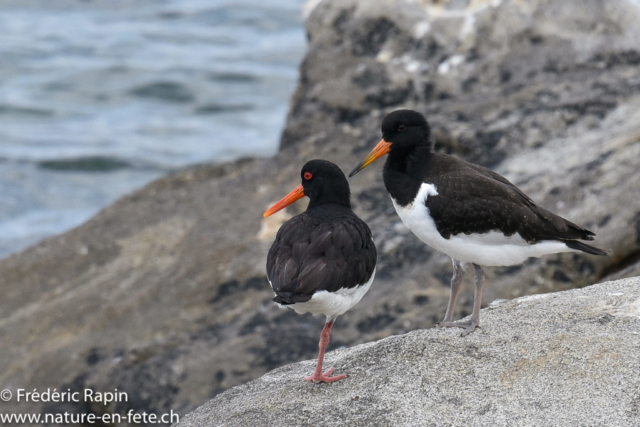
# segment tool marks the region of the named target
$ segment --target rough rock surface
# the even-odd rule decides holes
[[[398,107],[422,110],[433,124],[437,148],[491,167],[510,178],[541,205],[598,233],[596,244],[615,251],[609,258],[567,254],[531,260],[522,266],[487,269],[486,301],[585,286],[611,275],[622,277],[638,274],[640,253],[640,66],[640,4],[629,0],[513,1],[467,1],[323,0],[308,10],[309,49],[301,68],[300,84],[293,100],[279,155],[271,159],[244,160],[216,167],[205,166],[166,177],[115,203],[82,226],[0,262],[0,384],[7,388],[125,390],[130,402],[88,406],[1,404],[1,408],[33,412],[66,410],[79,412],[176,411],[184,414],[227,388],[249,381],[280,365],[315,357],[322,320],[274,308],[263,268],[275,223],[262,223],[262,211],[298,184],[300,166],[312,158],[327,158],[348,172],[378,141],[382,115]],[[368,295],[334,325],[331,348],[361,343],[430,326],[443,318],[451,272],[450,260],[422,244],[401,224],[382,185],[380,161],[351,179],[354,209],[371,226],[379,251],[378,275]],[[472,298],[468,276],[456,316],[470,313]],[[289,213],[304,209],[300,202]]]
[[[563,292],[527,296],[494,304],[483,311],[484,327],[463,339],[458,331],[437,329],[421,330],[329,353],[327,362],[336,367],[336,372],[349,373],[349,378],[332,384],[313,384],[302,381],[302,376],[313,370],[314,361],[307,361],[279,368],[250,383],[226,391],[181,420],[178,427],[243,426],[434,426],[455,425],[516,426],[549,425],[576,426],[580,425],[621,426],[637,425],[640,418],[640,278],[636,277]]]

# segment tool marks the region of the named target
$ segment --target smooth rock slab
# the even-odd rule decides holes
[[[640,425],[640,278],[636,277],[563,292],[536,295],[495,303],[482,312],[482,329],[462,339],[458,330],[435,328],[417,331],[330,353],[325,363],[336,368],[336,373],[348,373],[350,378],[336,383],[312,385],[301,378],[313,370],[315,361],[307,361],[279,368],[250,383],[230,389],[188,415],[179,423],[179,427],[212,426],[406,426],[481,425],[527,426],[536,425],[585,426],[597,425],[626,426]]]

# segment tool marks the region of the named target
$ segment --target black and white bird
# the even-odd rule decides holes
[[[291,308],[299,314],[322,314],[326,316],[326,323],[320,337],[317,367],[313,375],[305,377],[305,381],[322,382],[332,382],[348,377],[344,375],[331,376],[335,368],[322,372],[324,354],[335,319],[359,302],[369,289],[374,279],[377,254],[370,229],[351,209],[349,184],[344,174],[334,163],[323,160],[312,160],[305,164],[301,172],[302,183],[280,201],[264,213],[265,218],[307,195],[310,201],[306,211],[292,218],[282,225],[268,254],[266,267],[268,279],[275,294],[274,301],[281,306]]]
[[[428,123],[420,113],[410,110],[398,110],[386,115],[381,126],[383,138],[371,152],[351,173],[351,177],[388,152],[383,171],[383,180],[396,211],[406,226],[423,242],[453,259],[453,272],[450,297],[444,320],[439,326],[464,328],[463,336],[473,331],[479,324],[484,275],[481,266],[507,266],[519,264],[528,258],[555,253],[580,251],[596,255],[607,255],[605,251],[579,241],[594,239],[595,234],[538,206],[525,194],[505,178],[490,170],[444,154],[434,152]],[[475,270],[475,291],[473,312],[470,320],[454,322],[452,318],[465,267],[470,262]]]

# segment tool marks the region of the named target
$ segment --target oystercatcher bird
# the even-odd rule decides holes
[[[370,229],[351,209],[349,184],[343,172],[333,163],[323,160],[312,160],[305,164],[301,172],[302,183],[281,200],[263,214],[265,218],[307,195],[310,201],[306,211],[288,220],[279,230],[267,258],[267,275],[275,295],[274,301],[281,306],[291,308],[298,313],[325,314],[326,322],[320,337],[317,367],[313,375],[305,377],[305,381],[322,382],[332,382],[348,377],[344,374],[333,376],[334,367],[322,372],[323,359],[335,319],[355,305],[367,293],[374,279],[377,254]]]
[[[508,266],[521,263],[528,258],[555,253],[580,251],[596,255],[607,255],[604,251],[578,240],[594,240],[595,234],[541,207],[508,180],[495,172],[448,155],[434,152],[428,123],[420,113],[410,110],[398,110],[386,115],[381,126],[383,138],[365,159],[350,173],[351,177],[388,152],[383,171],[383,180],[397,213],[408,228],[425,243],[451,257],[453,262],[450,298],[444,320],[438,326],[464,328],[463,337],[479,326],[480,309],[484,282],[484,274],[481,266]],[[470,320],[453,322],[452,317],[467,263],[473,264],[475,272],[475,291],[473,311]]]

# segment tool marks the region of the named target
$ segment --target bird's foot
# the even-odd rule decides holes
[[[479,325],[479,321],[473,319],[468,321],[444,322],[439,323],[436,327],[456,327],[464,329],[461,335],[463,337],[474,331]]]
[[[335,368],[331,368],[323,373],[319,374],[314,373],[313,375],[304,377],[304,381],[311,381],[317,383],[323,382],[328,383],[334,382],[349,377],[345,374],[338,375],[331,377],[330,375],[334,372]]]

